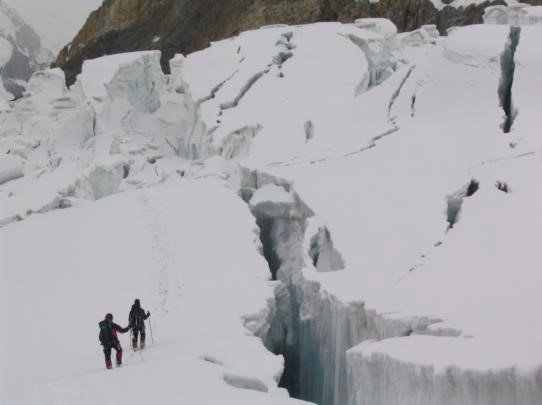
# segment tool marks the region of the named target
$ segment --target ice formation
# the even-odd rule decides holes
[[[534,89],[540,82],[542,28],[521,17],[518,26],[491,24],[452,29],[447,37],[438,37],[433,25],[400,35],[388,20],[369,19],[347,25],[336,23],[268,27],[212,44],[208,49],[170,61],[171,74],[162,74],[157,51],[115,55],[86,62],[76,84],[66,89],[62,72],[54,69],[35,73],[23,98],[0,106],[0,230],[2,294],[14,311],[6,317],[23,338],[0,335],[2,348],[34,348],[38,343],[28,324],[45,331],[39,342],[51,348],[21,359],[11,349],[0,364],[23,364],[6,375],[0,388],[10,404],[30,404],[47,397],[53,403],[74,403],[83,398],[120,400],[136,404],[154,401],[150,393],[139,398],[127,388],[135,381],[149,381],[169,401],[192,403],[288,404],[297,402],[286,394],[322,405],[442,405],[537,404],[542,402],[542,330],[536,321],[542,295],[538,238],[541,222],[540,140],[536,130],[541,103]],[[121,313],[135,290],[149,297],[161,343],[140,358],[134,355],[112,383],[93,369],[99,350],[80,322],[68,344],[60,347],[46,325],[68,304],[76,322],[95,318],[112,309]],[[486,21],[505,22],[496,11],[488,9]],[[49,304],[36,318],[35,300]],[[98,297],[99,309],[90,305]],[[59,360],[58,352],[70,352]]]

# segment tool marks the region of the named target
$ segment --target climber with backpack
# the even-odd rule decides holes
[[[106,369],[112,369],[111,355],[112,349],[116,349],[116,364],[118,368],[122,365],[122,348],[116,333],[127,333],[131,327],[129,324],[125,329],[113,322],[113,315],[109,312],[99,324],[100,331],[99,335],[99,339],[103,347],[105,357]]]
[[[150,317],[150,313],[148,310],[146,313],[142,307],[141,309],[140,300],[136,298],[129,313],[129,324],[132,328],[132,346],[135,351],[138,347],[138,335],[141,334],[140,348],[144,350],[146,337],[145,328],[145,321]]]

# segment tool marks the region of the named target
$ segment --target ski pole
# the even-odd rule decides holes
[[[149,319],[149,323],[151,338],[151,342],[154,346],[154,342],[152,328],[152,324],[150,318]]]

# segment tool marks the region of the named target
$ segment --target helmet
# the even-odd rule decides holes
[[[113,319],[113,315],[111,313],[107,313],[109,314],[106,314],[105,319],[109,321],[112,321]]]
[[[137,308],[138,307],[140,306],[140,301],[139,299],[135,299],[134,304]]]

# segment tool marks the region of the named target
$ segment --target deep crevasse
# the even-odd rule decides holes
[[[245,197],[253,195],[249,202],[252,212],[260,223],[265,222],[267,227],[261,229],[263,249],[274,252],[277,262],[269,263],[271,268],[276,268],[276,277],[280,282],[275,291],[275,301],[270,304],[271,308],[267,324],[257,333],[272,352],[282,354],[285,358],[286,365],[280,386],[287,388],[293,397],[314,402],[321,405],[344,405],[352,396],[356,386],[351,380],[355,375],[347,369],[347,350],[359,343],[368,340],[379,340],[416,333],[429,333],[442,334],[442,331],[429,332],[427,326],[438,321],[425,318],[413,318],[405,320],[392,320],[366,309],[363,302],[344,303],[322,289],[320,284],[305,277],[304,270],[316,271],[309,257],[310,235],[306,234],[308,222],[314,214],[294,191],[289,183],[258,172],[242,168],[241,189]]]

